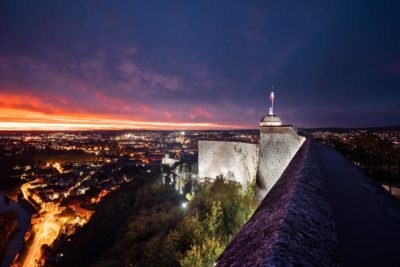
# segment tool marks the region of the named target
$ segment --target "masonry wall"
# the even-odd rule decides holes
[[[236,181],[240,183],[245,189],[256,178],[258,155],[258,146],[254,144],[236,142],[214,141],[198,141],[198,158],[199,180],[203,180],[207,178],[215,179],[218,175],[223,175],[225,179]]]
[[[336,233],[336,228],[332,210],[318,161],[318,156],[308,140],[300,149],[275,185],[265,197],[258,208],[250,219],[232,240],[217,261],[216,266],[327,266],[340,266],[339,251],[339,243]]]
[[[297,134],[297,132],[293,126],[281,126],[277,127],[260,127],[260,141],[259,160],[257,172],[256,197],[260,202],[281,176],[284,171],[305,140],[305,138]]]

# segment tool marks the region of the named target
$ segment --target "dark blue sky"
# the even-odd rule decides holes
[[[259,119],[268,109],[268,95],[272,84],[276,86],[275,110],[285,123],[292,123],[302,127],[342,126],[347,127],[400,125],[400,1],[84,1],[9,1],[0,2],[0,128],[13,127],[14,123],[110,124],[110,129],[119,124],[130,123],[151,128],[180,128],[257,127]]]

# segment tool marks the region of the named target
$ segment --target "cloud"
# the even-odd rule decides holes
[[[199,107],[195,108],[195,109],[188,113],[189,118],[193,120],[194,119],[199,119],[197,118],[206,119],[211,119],[215,116],[209,112],[205,110],[205,109],[201,107]]]
[[[397,33],[398,15],[395,8],[388,9],[385,5],[371,2],[361,5],[340,0],[331,3],[297,4],[295,9],[284,3],[273,2],[232,4],[228,13],[224,4],[213,4],[211,10],[206,2],[154,7],[152,3],[121,3],[111,6],[100,0],[95,5],[91,3],[75,4],[68,1],[42,4],[7,1],[0,4],[0,107],[3,111],[2,122],[40,122],[38,117],[45,121],[52,117],[51,123],[62,122],[73,124],[78,116],[85,120],[85,124],[94,124],[101,119],[114,121],[156,122],[147,127],[158,127],[162,124],[229,125],[256,128],[260,117],[267,112],[268,104],[265,89],[274,84],[278,87],[276,109],[283,121],[307,125],[349,125],[361,122],[366,125],[397,121],[400,115],[398,106],[399,53],[400,39]],[[374,116],[363,106],[379,107]],[[339,111],[329,108],[339,103],[341,107]],[[384,11],[384,18],[375,12]],[[347,116],[355,111],[358,116]]]

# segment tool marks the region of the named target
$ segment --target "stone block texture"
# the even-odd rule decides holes
[[[268,191],[273,187],[303,143],[305,139],[304,137],[298,135],[296,129],[292,126],[282,126],[278,127],[260,127],[260,136],[259,159],[257,171],[256,189],[256,193],[255,197],[260,201],[264,198]]]
[[[201,181],[205,179],[215,179],[218,175],[223,175],[225,179],[235,181],[240,183],[244,190],[255,180],[258,160],[258,146],[255,144],[236,142],[214,141],[198,141],[198,157],[199,179]]]

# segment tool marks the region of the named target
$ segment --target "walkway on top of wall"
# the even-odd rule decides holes
[[[291,162],[281,177],[264,199],[255,213],[229,244],[218,260],[217,266],[319,266],[400,266],[399,250],[400,234],[400,201],[393,197],[340,154],[334,150],[311,141],[306,141]]]
[[[363,173],[343,156],[332,149],[322,145],[316,144],[323,175],[325,181],[333,212],[339,244],[339,253],[341,261],[344,266],[400,266],[400,248],[399,244],[400,240],[400,201],[390,196],[384,189]]]

